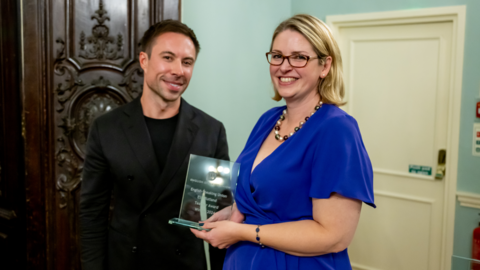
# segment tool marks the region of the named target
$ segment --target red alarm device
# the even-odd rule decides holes
[[[479,227],[476,227],[473,232],[472,247],[472,257],[471,270],[480,270],[480,224],[479,222]]]
[[[476,103],[476,117],[479,118],[480,118],[480,101]]]

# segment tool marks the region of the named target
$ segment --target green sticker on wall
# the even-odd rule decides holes
[[[428,175],[428,176],[432,175],[432,167],[428,166],[414,165],[409,165],[409,173],[420,174],[424,175]]]

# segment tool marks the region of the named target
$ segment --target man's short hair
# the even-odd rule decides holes
[[[149,27],[149,28],[144,34],[140,41],[141,51],[147,53],[148,57],[150,58],[153,45],[154,45],[155,39],[157,37],[164,33],[170,32],[182,34],[190,38],[195,46],[197,56],[200,50],[200,46],[195,34],[194,31],[180,21],[168,19],[157,23]]]

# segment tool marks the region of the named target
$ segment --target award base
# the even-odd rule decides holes
[[[181,226],[183,226],[195,229],[200,230],[210,231],[210,229],[206,229],[201,227],[198,222],[195,222],[178,218],[173,218],[168,221],[170,225],[171,224]]]

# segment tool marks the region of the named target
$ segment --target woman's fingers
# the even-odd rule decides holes
[[[228,220],[231,214],[231,208],[229,207],[227,207],[217,212],[208,219],[205,221],[209,222],[213,222],[217,221]]]
[[[206,240],[207,240],[208,235],[208,231],[204,230],[199,230],[191,228],[190,227],[191,232],[198,238],[200,238]],[[214,223],[207,222],[203,223],[199,223],[204,225],[200,226],[205,229],[211,229],[216,227],[216,224]]]
[[[232,214],[230,218],[230,220],[237,223],[241,223],[243,222],[245,218],[244,216],[240,211],[236,210],[237,211],[232,212]]]
[[[204,238],[204,234],[201,233],[203,232],[196,229],[190,228],[190,231],[198,238],[206,240]]]
[[[207,222],[214,222],[219,220],[219,212],[216,213],[206,220],[204,221]]]
[[[207,229],[211,229],[216,227],[217,226],[216,222],[207,222],[203,223],[203,225],[201,225],[202,228]]]
[[[191,229],[192,233],[198,238],[205,240],[213,246],[222,249],[226,248],[239,241],[231,234],[236,230],[232,228],[239,225],[238,224],[230,221],[219,221],[217,222],[205,222],[202,227],[202,228],[206,229],[210,229],[210,231],[202,230],[202,231]]]

